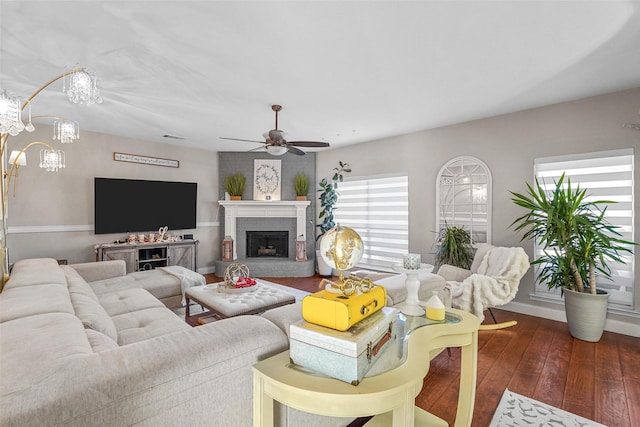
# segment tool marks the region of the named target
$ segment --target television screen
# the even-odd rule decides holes
[[[96,177],[94,181],[95,199],[95,234],[119,233],[121,232],[130,233],[156,231],[161,227],[166,226],[171,230],[196,229],[197,183],[103,178]]]

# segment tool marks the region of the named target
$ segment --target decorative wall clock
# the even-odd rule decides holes
[[[261,159],[254,159],[254,200],[281,200],[281,160]]]

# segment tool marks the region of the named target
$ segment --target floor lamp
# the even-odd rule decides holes
[[[31,122],[32,118],[55,118],[53,139],[65,143],[72,142],[79,137],[78,123],[55,116],[31,116],[31,104],[38,94],[58,80],[63,80],[63,90],[67,95],[70,101],[79,104],[88,104],[101,103],[102,99],[96,83],[95,75],[83,67],[75,67],[52,79],[40,87],[28,98],[22,103],[19,97],[7,94],[5,90],[0,91],[0,217],[1,222],[0,237],[1,291],[9,276],[9,261],[7,247],[8,221],[7,221],[9,189],[14,179],[14,196],[19,167],[26,165],[26,150],[33,146],[41,146],[39,167],[47,171],[55,172],[65,167],[64,151],[57,150],[48,142],[36,141],[26,144],[22,149],[12,151],[7,160],[8,141],[10,136],[16,136],[24,130],[31,132],[36,129]],[[29,119],[26,125],[22,122],[22,113],[28,106],[29,112]]]

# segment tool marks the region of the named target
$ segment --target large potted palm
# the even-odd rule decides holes
[[[611,280],[610,262],[624,263],[620,253],[632,253],[631,247],[634,243],[622,239],[617,227],[605,220],[606,205],[616,202],[606,200],[588,201],[586,191],[577,186],[572,187],[569,179],[563,174],[555,184],[554,188],[549,192],[536,180],[535,188],[527,183],[528,195],[511,192],[515,204],[526,209],[527,213],[519,217],[513,223],[516,231],[525,230],[522,239],[534,239],[542,249],[542,255],[531,263],[538,266],[537,280],[541,283],[546,283],[549,288],[561,288],[564,298],[566,315],[571,335],[579,339],[594,342],[599,341],[605,326],[608,300],[608,293],[596,288],[597,274]]]

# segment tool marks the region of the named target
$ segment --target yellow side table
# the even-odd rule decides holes
[[[254,427],[273,427],[274,400],[298,410],[326,416],[347,417],[362,417],[376,415],[366,426],[404,427],[423,426],[449,426],[446,422],[415,406],[415,398],[422,388],[423,380],[429,369],[431,354],[448,347],[461,347],[460,387],[455,425],[457,427],[470,426],[474,409],[477,362],[477,333],[480,322],[477,317],[460,310],[448,310],[460,318],[459,323],[435,324],[426,322],[408,331],[407,357],[401,365],[378,375],[364,378],[357,386],[292,367],[288,350],[254,365]]]

